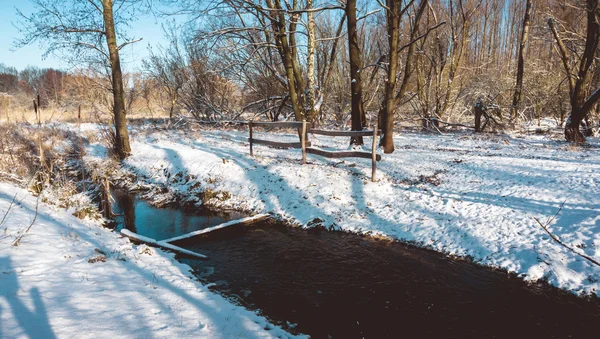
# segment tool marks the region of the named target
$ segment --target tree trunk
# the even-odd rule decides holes
[[[586,94],[593,73],[590,69],[594,61],[600,40],[600,24],[598,21],[599,8],[598,7],[598,0],[587,0],[586,4],[587,18],[587,28],[585,48],[579,63],[579,69],[577,77],[573,76],[566,48],[559,35],[554,24],[553,19],[548,19],[549,26],[556,40],[562,61],[569,80],[571,111],[565,126],[565,140],[578,143],[585,142],[585,138],[579,127],[592,109],[600,100],[600,87],[588,97]]]
[[[380,144],[386,154],[392,153],[395,149],[393,141],[394,117],[394,113],[396,104],[395,97],[395,91],[397,80],[399,49],[398,47],[401,5],[398,1],[392,0],[386,0],[386,4],[389,9],[387,12],[387,26],[389,46],[389,55],[388,59],[389,63],[387,71],[384,102],[380,114],[381,126],[383,134]]]
[[[348,0],[346,5],[347,23],[348,30],[349,48],[351,88],[351,110],[352,130],[359,131],[366,125],[366,121],[363,103],[361,73],[362,65],[361,54],[358,37],[357,26],[357,11],[356,4],[357,0]],[[352,137],[350,143],[356,145],[363,145],[363,137]]]
[[[484,113],[484,109],[482,104],[478,102],[477,102],[474,107],[475,121],[475,132],[482,132],[481,119]]]
[[[291,53],[292,67],[294,71],[295,83],[296,90],[298,102],[299,106],[302,107],[304,102],[304,93],[306,86],[304,79],[303,74],[298,61],[298,44],[296,40],[296,34],[299,17],[299,14],[295,13],[290,15],[290,20],[288,32],[289,37],[289,41],[288,45],[290,49]],[[292,10],[297,10],[298,6],[298,0],[293,0],[292,5]],[[303,108],[302,110],[303,117],[302,120],[306,120],[306,115]],[[279,0],[276,0],[280,9]]]
[[[576,111],[572,111],[571,116],[567,120],[565,127],[565,139],[568,141],[578,143],[584,143],[586,140],[579,128],[581,122],[577,122],[576,120],[572,118],[575,112]],[[580,115],[580,113],[577,114]]]
[[[515,91],[513,97],[512,109],[511,118],[513,119],[517,118],[518,111],[521,99],[522,89],[523,85],[524,67],[525,60],[524,53],[527,44],[529,32],[532,4],[532,0],[527,0],[526,4],[526,8],[525,15],[523,21],[523,27],[519,50],[518,61],[516,84]]]
[[[312,11],[307,12],[308,19],[307,32],[308,33],[307,62],[307,75],[308,79],[307,84],[307,93],[306,102],[308,107],[309,115],[308,113],[309,123],[316,115],[316,95],[315,72],[315,24],[314,15]],[[313,6],[313,0],[307,0],[307,9],[311,10]]]
[[[296,122],[297,121],[302,121],[304,117],[303,111],[299,104],[294,67],[294,60],[292,55],[292,51],[289,45],[287,37],[285,13],[282,9],[281,4],[279,0],[275,0],[273,4],[272,0],[267,0],[267,6],[278,11],[277,20],[272,21],[274,30],[277,35],[276,40],[286,72],[287,82],[288,82],[289,96],[293,109]]]
[[[172,120],[175,106],[176,102],[175,98],[171,99],[171,101],[169,113],[169,123]]]
[[[465,53],[465,48],[469,35],[469,26],[468,24],[470,15],[468,19],[464,14],[464,10],[461,6],[461,21],[462,19],[460,42],[458,42],[458,38],[455,26],[454,27],[455,16],[452,0],[448,4],[451,23],[451,34],[452,44],[449,57],[449,61],[450,69],[448,75],[444,100],[439,111],[438,118],[443,119],[450,104],[450,99],[452,92],[455,77],[457,76],[460,64]]]
[[[587,32],[585,49],[581,59],[578,76],[571,99],[572,106],[572,110],[565,127],[565,137],[567,141],[578,142],[585,142],[585,138],[579,127],[600,97],[598,89],[590,98],[586,98],[586,91],[592,76],[590,69],[594,60],[600,37],[600,25],[598,21],[598,0],[587,0]]]
[[[383,135],[380,144],[384,150],[384,153],[388,154],[394,152],[395,148],[393,142],[394,110],[400,103],[407,91],[409,82],[413,72],[413,63],[415,48],[415,43],[410,43],[406,57],[403,80],[401,84],[398,93],[395,94],[391,111],[388,111],[383,125]],[[423,14],[427,6],[428,0],[422,0],[417,11],[411,33],[411,42],[414,42],[418,35],[419,24]],[[387,7],[391,9],[392,3],[398,2],[394,0],[390,0]],[[392,64],[391,57],[392,48],[390,44],[390,68]],[[389,80],[396,77],[396,74],[389,74]],[[401,6],[402,2],[393,5]],[[400,19],[398,13],[398,22]],[[397,47],[397,38],[395,43]]]
[[[103,10],[103,16],[105,27],[106,38],[109,54],[112,77],[113,107],[115,131],[115,150],[121,160],[130,155],[131,151],[127,127],[126,112],[125,108],[123,80],[118,49],[113,16],[113,5],[112,0],[102,0]]]

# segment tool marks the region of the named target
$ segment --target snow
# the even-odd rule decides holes
[[[202,254],[190,251],[174,245],[170,244],[166,241],[158,241],[154,239],[137,234],[127,229],[121,229],[120,233],[131,239],[145,243],[151,245],[160,247],[190,256],[201,259],[208,259],[208,257]]]
[[[11,245],[17,234],[23,231],[34,219],[37,199],[25,191],[10,184],[0,183],[0,215],[4,216],[14,195],[18,196],[0,228],[0,338],[115,338],[169,337],[174,338],[224,338],[245,337],[252,338],[291,337],[286,332],[255,313],[247,310],[212,292],[193,278],[189,267],[176,261],[173,254],[142,245],[136,246],[114,232],[99,226],[97,221],[77,219],[63,209],[41,203],[35,223],[16,247]]]
[[[378,164],[378,181],[370,184],[370,159],[347,159],[343,161],[307,155],[308,164],[301,165],[301,150],[282,150],[261,146],[254,147],[255,157],[250,158],[246,131],[200,131],[180,130],[160,131],[138,130],[133,133],[133,155],[124,162],[126,170],[135,173],[139,180],[132,184],[142,187],[168,187],[168,197],[179,196],[189,202],[204,203],[258,213],[270,213],[307,228],[316,218],[325,227],[381,236],[411,242],[452,255],[468,257],[479,263],[517,273],[527,280],[545,279],[555,286],[578,293],[598,294],[600,289],[600,269],[554,242],[537,223],[535,217],[544,222],[560,210],[556,219],[550,223],[549,230],[568,245],[593,258],[600,260],[600,147],[598,139],[590,139],[590,147],[578,147],[540,135],[527,136],[458,134],[431,135],[425,134],[404,134],[395,138],[397,152],[384,156]],[[347,146],[348,139],[310,136],[314,146],[342,148]],[[199,193],[205,190],[229,194],[229,198],[200,201]],[[293,140],[295,135],[268,133],[268,140]]]
[[[231,221],[214,226],[210,227],[197,231],[192,232],[179,236],[163,240],[161,243],[169,243],[191,238],[200,235],[212,232],[224,228],[241,224],[248,224],[256,222],[263,220],[270,216],[267,214],[261,214],[254,216]]]

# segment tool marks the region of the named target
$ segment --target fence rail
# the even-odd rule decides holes
[[[249,124],[251,124],[255,127],[261,127],[280,128],[302,128],[303,124],[303,122],[258,122],[250,121]],[[307,123],[307,125],[311,125],[309,124]]]
[[[310,147],[306,147],[306,153],[318,155],[329,158],[359,158],[372,159],[372,153],[368,152],[354,151],[328,151]],[[376,161],[381,161],[381,155],[376,154]]]
[[[252,143],[253,144],[259,144],[273,147],[278,148],[286,149],[287,148],[302,148],[302,143],[300,142],[283,142],[267,140],[252,138],[253,139],[248,138],[248,141]],[[311,145],[310,141],[307,141],[306,144],[307,147],[310,147]]]
[[[330,136],[351,137],[358,137],[371,136],[373,135],[373,131],[344,131],[326,130],[314,129],[310,129],[309,128],[308,133],[320,135]],[[377,130],[377,135],[381,135],[381,130]]]
[[[310,129],[310,124],[303,122],[260,122],[248,121],[249,131],[249,137],[250,155],[254,157],[253,148],[254,144],[259,144],[279,148],[302,148],[302,164],[306,164],[306,153],[322,156],[328,158],[363,158],[372,160],[372,182],[375,182],[376,174],[376,162],[381,160],[381,155],[376,153],[377,136],[382,134],[381,130],[376,129],[372,130],[358,131],[338,131],[332,130]],[[306,141],[308,133],[319,135],[343,137],[357,137],[372,136],[372,148],[371,152],[357,151],[328,151],[316,148],[312,148],[310,141]],[[258,127],[285,128],[295,128],[299,129],[300,135],[300,142],[281,142],[253,138],[253,128]]]

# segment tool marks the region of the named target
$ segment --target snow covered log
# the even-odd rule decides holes
[[[240,225],[248,225],[262,221],[264,221],[271,216],[268,214],[260,214],[255,216],[231,221],[211,227],[193,232],[176,237],[171,238],[160,241],[163,243],[169,243],[173,242],[188,239],[200,235],[205,234],[221,229],[233,226]]]
[[[157,247],[168,250],[178,253],[201,259],[208,259],[208,257],[202,254],[190,251],[174,245],[168,243],[164,241],[158,241],[154,239],[137,234],[126,229],[122,229],[120,232],[122,235],[134,241],[144,243],[151,246]]]

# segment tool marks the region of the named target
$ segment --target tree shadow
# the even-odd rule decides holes
[[[440,199],[432,201],[419,201],[419,196],[431,194],[426,192],[391,184],[386,195],[387,199],[411,198],[416,200],[407,202],[413,221],[421,216],[431,220],[409,225],[398,220],[399,212],[384,213],[370,206],[373,201],[367,201],[378,193],[370,190],[383,187],[366,183],[369,179],[365,172],[370,167],[367,161],[358,160],[355,167],[343,165],[344,171],[336,172],[331,180],[347,179],[338,176],[348,176],[351,201],[346,201],[344,206],[335,206],[342,214],[357,212],[365,223],[365,230],[385,234],[403,241],[416,242],[420,245],[440,251],[456,250],[458,243],[460,255],[475,255],[485,263],[506,255],[493,247],[504,246],[508,243],[494,244],[495,239],[489,239],[477,232],[475,224],[483,219],[465,217],[461,210],[464,206],[452,209],[437,208],[435,204],[443,199],[467,201],[471,203],[482,204],[483,208],[481,213],[485,213],[485,206],[513,209],[523,214],[536,213],[543,215],[553,215],[559,204],[543,197],[505,199],[499,189],[497,195],[489,185],[483,193],[447,189],[442,185],[438,187],[426,187]],[[204,140],[181,141],[182,145],[200,150],[197,155],[212,154],[234,163],[238,168],[229,170],[243,171],[243,190],[264,203],[254,206],[266,211],[280,213],[286,217],[306,223],[312,217],[337,217],[329,209],[315,202],[314,196],[326,201],[331,200],[333,193],[321,190],[312,190],[310,199],[306,198],[306,185],[319,183],[312,177],[299,183],[289,181],[290,173],[311,172],[311,167],[300,167],[300,152],[296,150],[270,151],[262,153],[259,148],[255,150],[257,158],[248,157],[246,138],[241,133],[217,132],[206,132]],[[466,163],[459,166],[474,166],[463,170],[469,174],[483,174],[496,178],[497,183],[533,181],[525,185],[534,187],[546,178],[560,175],[559,171],[532,165],[518,169],[519,174],[499,164],[491,167]],[[576,224],[584,222],[592,212],[598,210],[598,204],[578,204],[565,207],[558,220]],[[536,262],[537,248],[520,248],[510,247],[511,258],[519,257],[517,264],[522,272],[526,272],[529,264]],[[377,167],[382,176],[397,170],[403,158],[393,158]],[[334,160],[310,157],[309,164],[314,168],[338,165]],[[469,152],[469,156],[484,157],[488,149],[469,151],[470,145],[461,145],[459,152]],[[518,154],[520,143],[501,156],[517,159],[533,159]],[[448,137],[435,142],[428,151],[439,152],[435,147],[450,139]],[[490,229],[499,227],[497,233],[505,231],[499,225],[489,224]],[[450,167],[453,157],[441,157]],[[531,236],[543,236],[538,228]],[[214,142],[225,137],[231,142]],[[353,220],[354,227],[358,229],[360,221]],[[431,223],[437,228],[433,231],[427,230]],[[424,241],[424,232],[433,237]],[[176,153],[177,141],[170,151]],[[187,171],[193,170],[182,165],[181,169]],[[537,160],[553,160],[544,156]],[[349,215],[340,215],[342,222]],[[425,136],[430,140],[436,136]],[[381,207],[388,202],[381,201]],[[600,224],[596,221],[596,230]]]
[[[16,273],[14,271],[9,257],[0,257],[0,269],[11,272],[0,279],[1,284],[0,291],[8,304],[16,321],[22,330],[31,338],[56,338],[49,321],[45,306],[42,300],[38,289],[34,287],[30,291],[30,297],[33,303],[33,310],[29,309],[22,300],[18,297],[19,285]]]
[[[306,193],[302,187],[294,187],[287,181],[285,176],[278,167],[289,165],[300,164],[301,154],[299,150],[282,150],[280,155],[260,155],[260,148],[258,152],[259,158],[253,158],[244,155],[242,150],[209,140],[226,136],[231,142],[246,142],[245,138],[241,137],[239,133],[229,133],[225,132],[215,133],[207,132],[205,140],[181,141],[182,145],[203,151],[233,162],[243,171],[247,182],[245,189],[251,190],[264,205],[264,210],[274,212],[278,211],[284,213],[286,217],[299,221],[306,222],[312,219],[309,214],[315,218],[323,216],[333,216],[317,204],[306,201]],[[315,167],[342,167],[351,185],[350,194],[354,200],[353,205],[355,211],[365,216],[365,222],[371,224],[365,227],[364,232],[374,228],[375,233],[381,232],[398,236],[399,240],[414,241],[409,233],[398,231],[403,225],[392,219],[382,217],[370,208],[365,192],[365,187],[371,185],[369,177],[365,174],[370,168],[370,160],[354,159],[341,165],[339,160],[310,156],[309,165]],[[162,150],[173,163],[173,167],[188,172],[192,169],[184,167],[181,157],[176,149],[154,145],[150,147]],[[463,238],[468,236],[460,227],[446,226],[457,232],[448,232],[454,236]],[[317,198],[327,202],[332,196],[320,191],[310,198]],[[389,168],[393,169],[393,163],[388,163],[383,166],[379,166],[379,173],[386,175]],[[478,251],[486,251],[485,246],[473,236],[471,244],[478,244]],[[441,218],[447,217],[436,212],[436,217]],[[152,175],[144,175],[147,179],[152,180]],[[319,143],[316,139],[312,142]],[[176,142],[173,147],[178,147]]]
[[[58,280],[49,280],[50,287],[57,283],[64,284],[75,290],[76,300],[69,289],[60,288],[52,291],[52,296],[48,304],[53,314],[67,314],[78,318],[79,322],[74,323],[77,330],[82,329],[104,331],[114,327],[133,330],[140,335],[148,334],[152,336],[163,328],[175,327],[176,333],[182,333],[178,328],[192,330],[200,319],[211,327],[224,326],[217,331],[225,337],[261,337],[265,334],[257,332],[264,326],[273,336],[286,337],[285,332],[279,328],[269,325],[266,320],[254,312],[242,310],[233,310],[233,306],[221,301],[222,297],[214,294],[205,288],[182,288],[190,283],[189,267],[178,264],[169,264],[165,267],[149,266],[145,263],[136,263],[136,249],[132,249],[133,257],[126,255],[127,260],[122,263],[111,256],[111,244],[100,241],[101,234],[92,228],[84,227],[79,229],[75,227],[78,235],[79,246],[84,252],[96,248],[106,253],[109,262],[88,265],[109,265],[113,268],[117,262],[121,269],[114,271],[124,273],[112,275],[101,274],[95,277],[97,270],[104,271],[102,267],[92,266],[83,270],[91,275],[89,281],[84,281],[72,273],[80,273],[81,267],[72,272],[66,269]],[[16,269],[9,257],[0,257],[0,301],[6,299],[2,306],[8,305],[14,316],[15,329],[7,328],[5,324],[0,323],[0,336],[23,331],[26,336],[33,338],[55,338],[56,334],[51,327],[48,313],[41,296],[44,292],[35,287],[30,289],[31,304],[17,294],[23,290],[17,279]],[[52,218],[44,209],[40,207],[36,224],[32,230],[38,227],[56,227],[58,233],[72,221]],[[182,309],[182,314],[173,311],[174,302],[179,300],[203,316],[199,319],[190,319],[189,309]],[[143,311],[153,307],[160,310],[163,323],[157,325],[156,320]],[[35,212],[30,202],[20,203],[18,207],[31,216]],[[174,255],[160,252],[156,254],[171,263]],[[111,309],[111,298],[118,298],[114,304],[124,305],[124,309]],[[77,291],[79,284],[90,291],[82,294]],[[0,192],[0,199],[10,201],[12,197]],[[83,258],[76,261],[87,266],[85,252]],[[103,297],[96,300],[92,292],[102,293]],[[110,321],[112,325],[105,327],[98,321]],[[59,270],[62,264],[59,259],[57,265],[53,270]],[[6,306],[0,310],[6,319]],[[25,238],[35,236],[35,232],[30,232]],[[89,321],[97,324],[82,324],[81,321]],[[185,319],[190,323],[186,325],[179,325]],[[29,246],[25,240],[20,246]],[[184,277],[176,276],[177,272],[181,272]],[[198,331],[207,325],[199,325]],[[133,278],[137,285],[130,284]],[[59,334],[64,329],[56,328]],[[92,304],[84,304],[87,299]],[[89,288],[96,284],[98,288]],[[120,291],[116,295],[112,291]],[[94,234],[99,238],[94,240]]]

